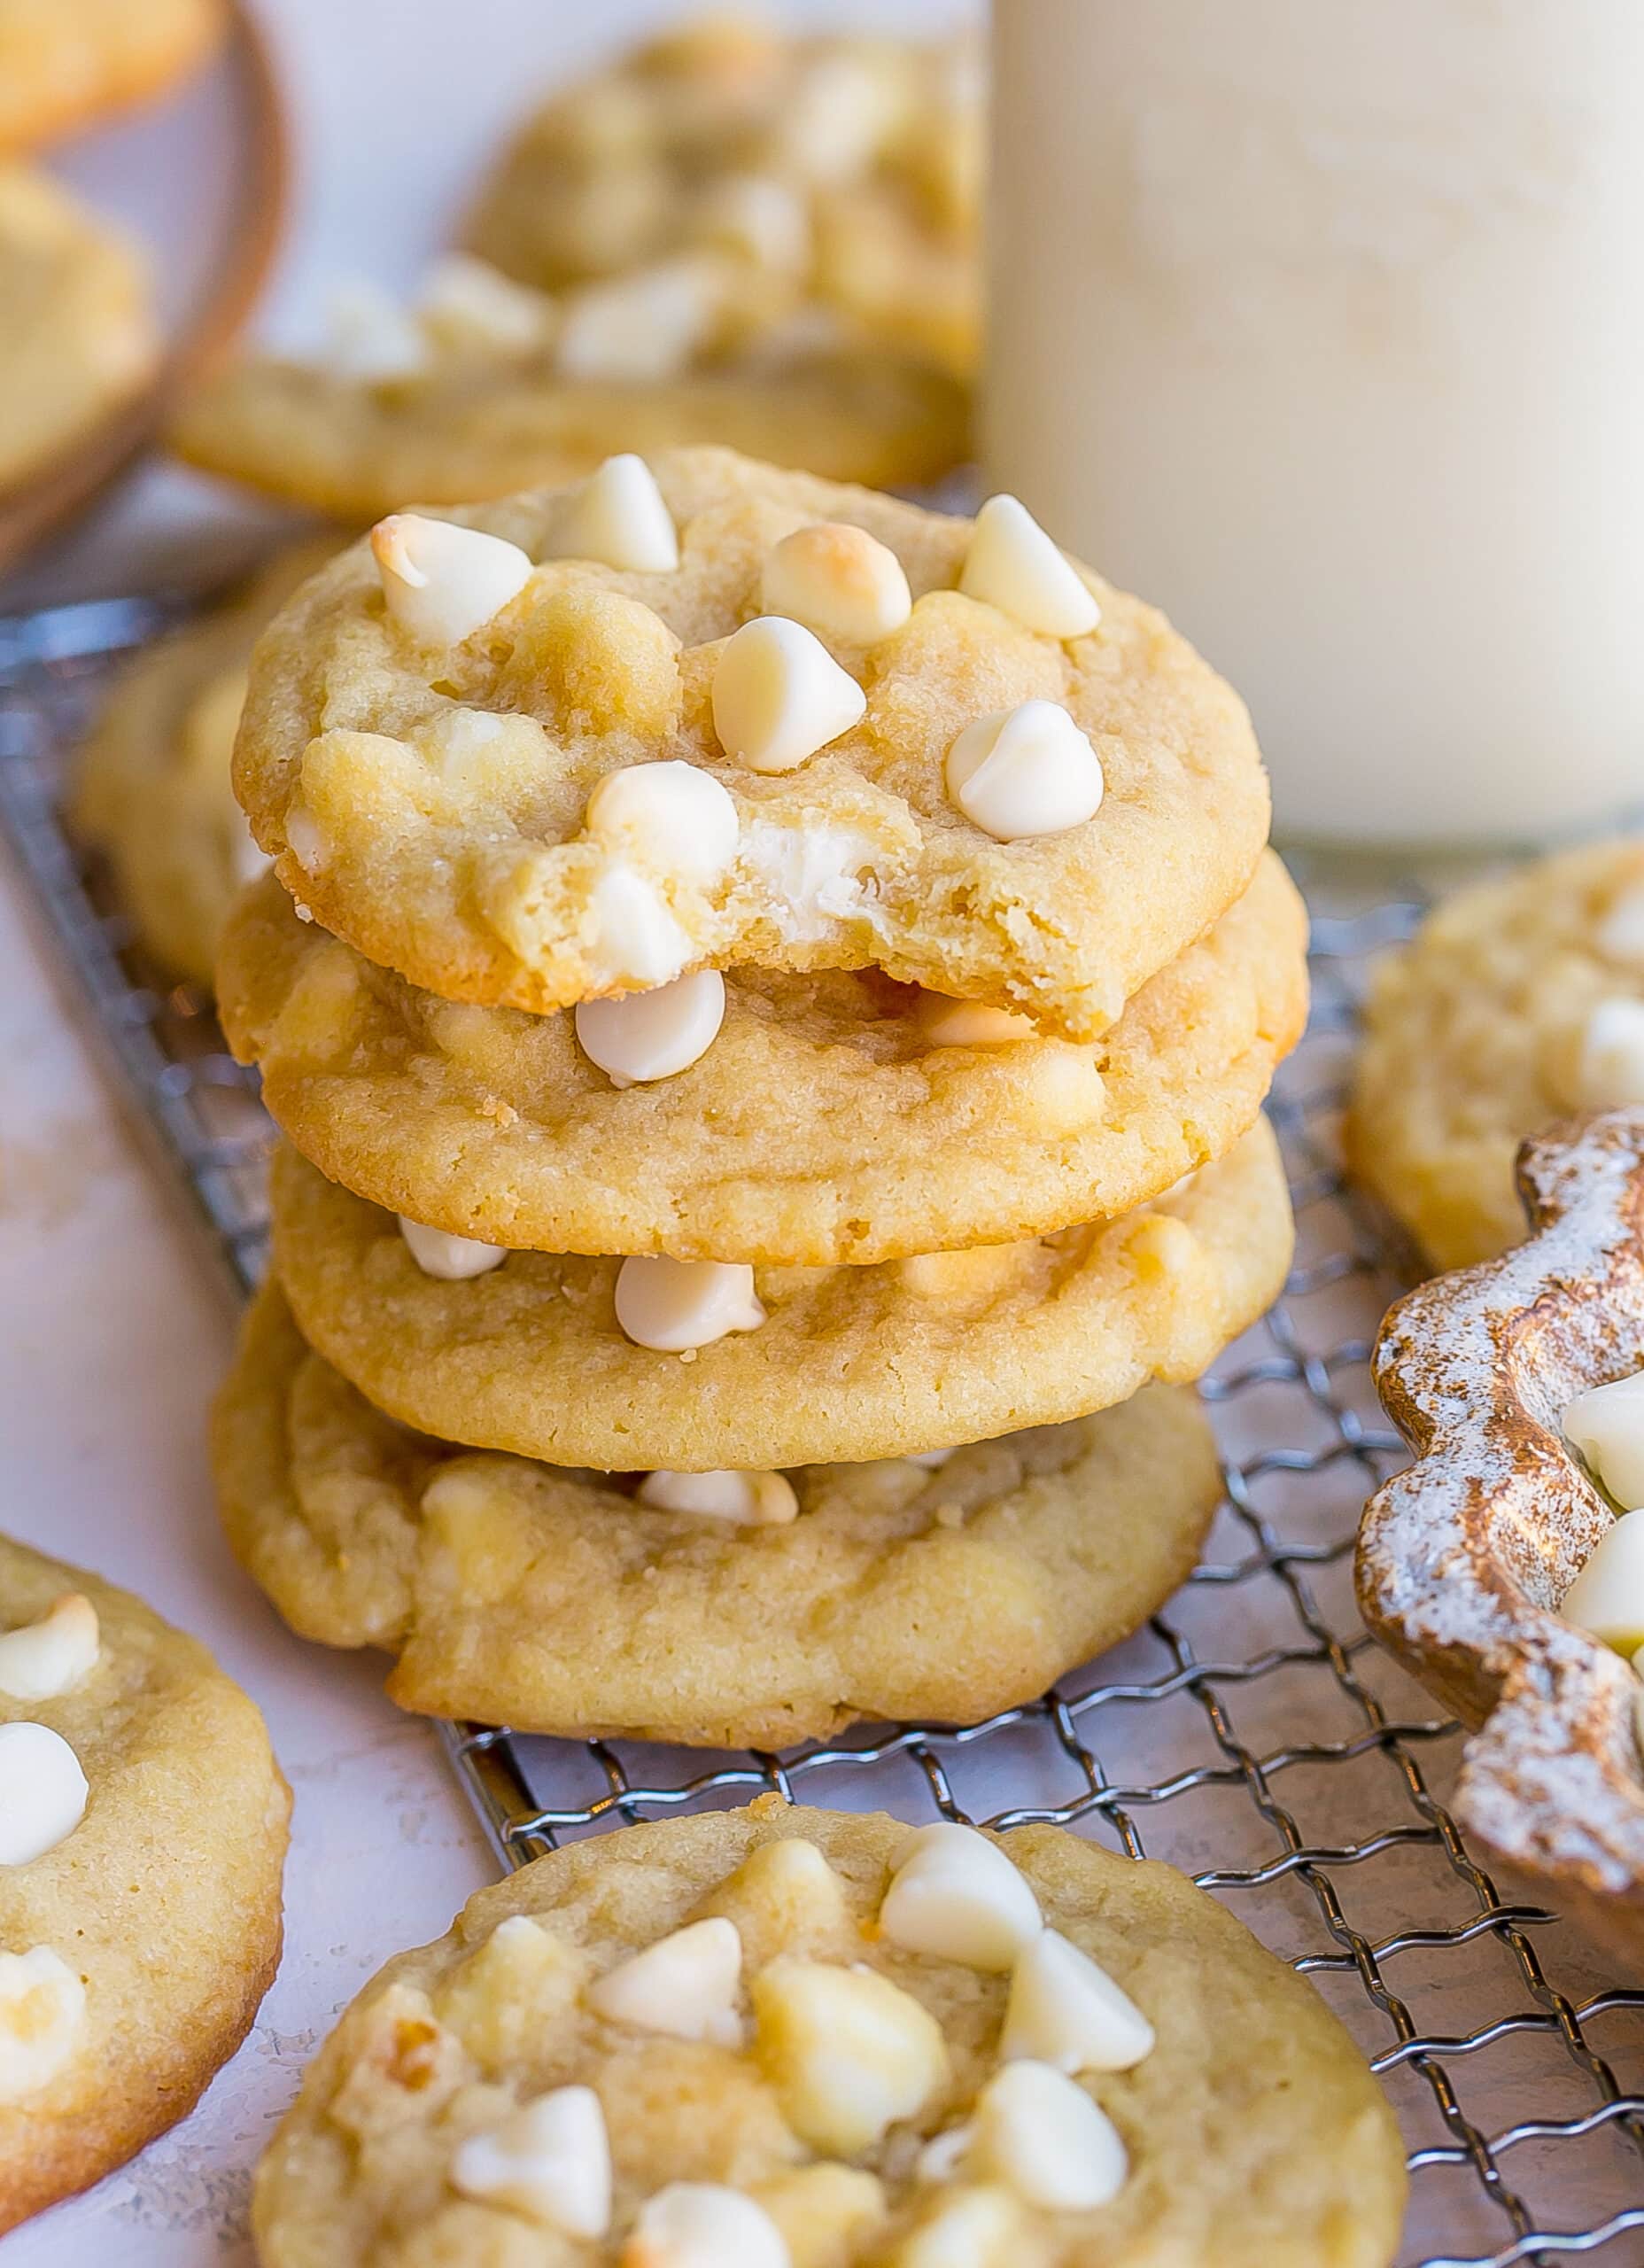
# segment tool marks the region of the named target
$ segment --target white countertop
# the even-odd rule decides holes
[[[0,1527],[127,1585],[206,1641],[260,1703],[296,1798],[283,1968],[244,2047],[191,2117],[87,2196],[58,2207],[0,2241],[6,2268],[78,2268],[100,2255],[129,2268],[182,2268],[250,2259],[244,2218],[251,2166],[338,2008],[389,1953],[438,1934],[494,1864],[430,1729],[381,1697],[382,1659],[322,1652],[291,1637],[231,1561],[217,1529],[202,1449],[206,1403],[227,1362],[235,1317],[192,1222],[124,1130],[110,1092],[84,1052],[13,874],[0,861]],[[532,85],[670,11],[664,0],[609,0],[584,11],[532,0],[264,0],[298,125],[299,178],[292,229],[270,299],[278,329],[300,329],[328,273],[411,276],[481,153]],[[152,532],[222,510],[213,492],[176,472],[150,470],[34,578],[41,594],[120,588]],[[874,20],[947,20],[957,12],[942,0],[855,10]],[[794,12],[838,20],[853,12],[825,4]],[[404,148],[389,158],[397,119]]]

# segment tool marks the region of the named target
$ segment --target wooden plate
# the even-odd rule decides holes
[[[283,221],[289,175],[288,140],[281,97],[266,39],[244,0],[228,0],[229,31],[213,62],[169,99],[45,161],[99,206],[146,237],[153,261],[168,342],[157,373],[145,387],[22,482],[0,494],[0,574],[87,509],[166,421],[177,392],[239,330],[270,267]],[[210,241],[184,250],[166,242],[175,216],[155,209],[154,184],[162,174],[171,176],[172,206],[186,198],[192,230],[211,220]]]

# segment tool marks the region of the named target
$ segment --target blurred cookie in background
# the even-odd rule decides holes
[[[730,252],[758,272],[766,289],[765,329],[799,322],[839,345],[895,346],[965,379],[975,369],[980,317],[979,230],[984,157],[984,83],[979,53],[969,41],[931,43],[858,35],[794,39],[755,18],[716,14],[651,42],[600,75],[554,96],[531,117],[482,189],[465,232],[468,246],[510,276],[554,292],[574,284],[636,279],[664,262],[700,251]]]
[[[137,246],[53,179],[26,166],[0,166],[0,495],[66,453],[113,409],[139,392],[159,363],[162,338],[151,299],[148,263]],[[4,33],[0,31],[0,105],[6,96]]]
[[[204,60],[223,32],[227,15],[221,0],[0,0],[0,155],[33,148],[163,92]]]
[[[930,483],[965,459],[979,323],[978,206],[983,128],[980,67],[969,47],[870,37],[792,40],[753,24],[714,19],[661,40],[546,105],[505,153],[466,225],[467,249],[437,263],[410,305],[368,287],[336,299],[329,343],[307,358],[253,354],[226,369],[185,403],[173,441],[198,467],[344,519],[375,518],[407,501],[456,503],[583,478],[612,453],[715,442],[786,467],[882,487]]]
[[[83,750],[71,804],[71,823],[81,840],[107,858],[117,897],[144,948],[167,972],[209,989],[220,930],[240,889],[268,866],[231,792],[229,770],[252,646],[287,595],[330,555],[331,543],[312,540],[280,552],[232,602],[142,651],[124,669]]]

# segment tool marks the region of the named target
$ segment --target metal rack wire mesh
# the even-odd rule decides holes
[[[558,1743],[470,1726],[440,1730],[501,1859],[515,1865],[567,1838],[673,1811],[737,1804],[768,1788],[802,1800],[1002,1823],[1047,1820],[1188,1869],[1314,1981],[1370,2054],[1405,2124],[1414,2182],[1404,2268],[1503,2268],[1579,2257],[1621,2268],[1644,2262],[1644,1992],[1617,1985],[1567,1924],[1504,1893],[1474,1860],[1445,1806],[1460,1736],[1362,1629],[1351,1596],[1351,1542],[1361,1499],[1400,1456],[1368,1384],[1369,1341],[1400,1270],[1385,1224],[1341,1182],[1334,1124],[1364,961],[1420,916],[1420,889],[1388,894],[1323,869],[1314,873],[1315,1015],[1272,1104],[1289,1162],[1300,1237],[1297,1266],[1280,1305],[1219,1363],[1206,1387],[1226,1456],[1227,1494],[1203,1565],[1149,1628],[1036,1702],[974,1726],[871,1728],[791,1755],[716,1755],[622,1742]],[[77,858],[57,815],[66,757],[120,653],[151,635],[175,610],[159,602],[121,600],[0,622],[0,816],[140,1125],[190,1192],[238,1284],[254,1282],[264,1250],[261,1161],[268,1130],[250,1078],[226,1056],[206,1002],[146,969],[98,875]]]

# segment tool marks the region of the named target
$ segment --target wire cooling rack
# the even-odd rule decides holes
[[[787,1756],[705,1754],[627,1742],[556,1743],[469,1726],[439,1729],[501,1859],[516,1865],[566,1839],[663,1813],[740,1804],[763,1790],[841,1807],[930,1813],[989,1823],[1057,1821],[1123,1851],[1182,1865],[1313,1980],[1369,2052],[1403,2120],[1414,2181],[1402,2268],[1504,2268],[1580,2257],[1618,2268],[1644,2264],[1644,1992],[1617,1986],[1569,1926],[1499,1886],[1470,1854],[1446,1806],[1460,1736],[1362,1628],[1353,1603],[1350,1547],[1361,1500],[1401,1456],[1368,1384],[1369,1344],[1401,1270],[1387,1226],[1340,1179],[1336,1122],[1364,962],[1420,918],[1421,889],[1385,890],[1325,868],[1305,874],[1314,909],[1314,1017],[1272,1104],[1290,1167],[1300,1239],[1296,1270],[1276,1310],[1223,1357],[1206,1386],[1226,1458],[1227,1495],[1199,1571],[1147,1629],[1036,1703],[969,1727],[880,1726]],[[261,1163],[268,1130],[251,1079],[225,1053],[206,1001],[146,968],[101,877],[78,859],[57,818],[65,759],[118,658],[178,611],[160,602],[120,600],[0,622],[0,818],[77,983],[136,1123],[190,1192],[240,1287],[255,1282],[265,1246]]]

